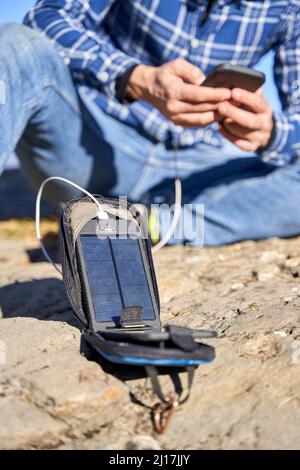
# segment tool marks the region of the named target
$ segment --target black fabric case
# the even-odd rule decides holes
[[[97,215],[97,205],[88,197],[72,200],[67,203],[62,214],[60,222],[60,245],[63,279],[68,299],[76,316],[82,325],[83,338],[90,343],[95,349],[107,359],[113,362],[126,363],[135,363],[140,365],[151,363],[167,361],[169,363],[160,365],[171,365],[184,367],[188,365],[196,365],[202,362],[208,362],[214,359],[214,348],[194,341],[191,334],[192,330],[171,326],[166,328],[170,333],[170,340],[160,344],[151,342],[151,334],[148,343],[131,340],[129,332],[127,344],[124,350],[124,342],[116,341],[111,339],[107,340],[101,335],[101,330],[95,331],[87,311],[85,311],[83,299],[84,293],[80,272],[76,247],[76,240],[84,226]],[[143,246],[149,269],[151,283],[155,299],[157,311],[160,312],[160,303],[158,289],[151,251],[151,245],[145,227],[137,211],[124,201],[119,199],[107,198],[97,195],[97,200],[101,203],[104,210],[110,214],[134,221],[138,224],[144,239]]]

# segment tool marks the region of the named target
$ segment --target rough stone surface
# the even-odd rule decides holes
[[[86,347],[80,345],[80,330],[65,298],[62,283],[55,271],[39,255],[32,222],[0,222],[0,306],[1,310],[0,333],[0,448],[5,449],[215,449],[295,449],[300,447],[300,283],[300,239],[247,242],[221,248],[190,250],[179,247],[162,249],[155,258],[162,302],[162,321],[198,328],[212,328],[218,330],[219,338],[209,342],[216,347],[217,358],[213,363],[198,368],[191,399],[175,413],[170,427],[166,434],[158,436],[153,433],[148,410],[130,401],[130,389],[145,402],[154,403],[148,381],[135,375],[134,371],[115,369],[95,361]],[[163,376],[164,387],[171,388],[169,377]],[[4,342],[7,350],[4,362]]]

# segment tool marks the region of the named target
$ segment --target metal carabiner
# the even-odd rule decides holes
[[[167,403],[161,403],[163,402],[158,403],[153,407],[152,411],[153,425],[154,429],[157,434],[162,434],[166,431],[168,427],[175,410],[178,406],[178,401],[171,397],[170,396]]]

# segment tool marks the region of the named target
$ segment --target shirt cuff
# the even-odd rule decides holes
[[[110,57],[106,57],[105,60],[101,61],[101,58],[91,64],[92,71],[96,77],[100,87],[104,90],[105,94],[109,97],[116,97],[116,80],[121,77],[125,75],[128,70],[140,64],[139,60],[134,58],[130,57],[123,53],[118,51],[119,52],[112,53]]]
[[[137,64],[136,64],[128,68],[125,73],[120,77],[117,78],[115,83],[116,97],[120,103],[125,104],[129,104],[134,102],[135,100],[130,98],[126,96],[127,85],[130,78],[133,72],[137,66]]]
[[[263,160],[267,162],[269,161],[273,163],[277,160],[280,165],[281,160],[280,154],[284,153],[285,147],[288,142],[289,135],[290,129],[290,124],[286,116],[282,113],[278,112],[279,113],[273,113],[273,122],[274,124],[272,133],[268,144],[263,148],[258,150],[257,154],[264,159]]]

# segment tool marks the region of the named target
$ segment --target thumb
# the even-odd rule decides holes
[[[205,79],[205,75],[201,70],[201,69],[187,61],[183,59],[180,58],[173,61],[174,70],[177,76],[188,82],[196,85],[200,85],[204,80]]]

